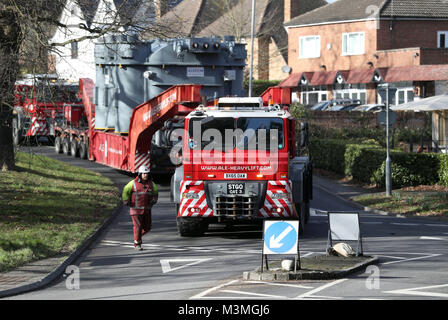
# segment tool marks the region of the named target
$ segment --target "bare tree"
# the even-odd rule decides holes
[[[74,27],[59,21],[59,16],[69,1],[63,0],[54,0],[50,1],[38,0],[0,0],[0,171],[14,170],[15,166],[14,152],[12,136],[12,127],[14,96],[14,85],[20,74],[20,65],[25,66],[28,71],[42,70],[46,68],[48,53],[57,52],[59,47],[89,39],[95,39],[107,34],[128,32],[139,33],[144,32],[158,38],[169,31],[169,26],[160,24],[150,13],[155,11],[154,3],[159,3],[163,5],[166,0],[146,0],[142,1],[122,0],[116,11],[110,11],[107,21],[94,21],[90,24],[79,24],[79,29],[86,31],[79,37],[73,37],[61,43],[50,43],[52,32],[57,28],[69,29]],[[78,6],[87,8],[97,1],[85,0],[73,0]],[[35,56],[30,60],[30,51]]]

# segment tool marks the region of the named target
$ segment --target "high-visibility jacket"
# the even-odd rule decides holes
[[[138,177],[136,179],[129,182],[123,189],[122,198],[124,202],[129,202],[130,206],[130,215],[141,215],[149,211],[152,207],[157,201],[158,197],[158,189],[155,183],[149,180],[145,183]]]

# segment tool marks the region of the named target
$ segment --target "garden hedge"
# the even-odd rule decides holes
[[[380,187],[384,186],[386,150],[376,145],[354,143],[354,142],[339,140],[324,140],[314,139],[310,144],[310,153],[314,167],[323,169],[345,175],[364,183],[373,183]],[[409,153],[393,150],[391,151],[392,173],[392,183],[394,188],[398,188],[406,186],[427,185],[433,185],[437,184],[448,186],[448,155],[432,153]]]

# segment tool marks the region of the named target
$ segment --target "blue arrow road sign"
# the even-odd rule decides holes
[[[298,237],[299,221],[265,221],[264,230],[264,254],[297,254],[297,245]]]

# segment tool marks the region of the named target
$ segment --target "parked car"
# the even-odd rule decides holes
[[[327,111],[350,111],[357,107],[361,104],[361,101],[356,99],[335,99],[336,103],[330,108],[327,109]]]
[[[322,101],[312,106],[310,110],[315,111],[323,111],[327,108],[329,107],[332,102],[333,101]]]
[[[364,104],[366,105],[361,105],[353,109],[353,111],[367,112],[371,112],[380,111],[384,109],[386,105],[382,104]]]

